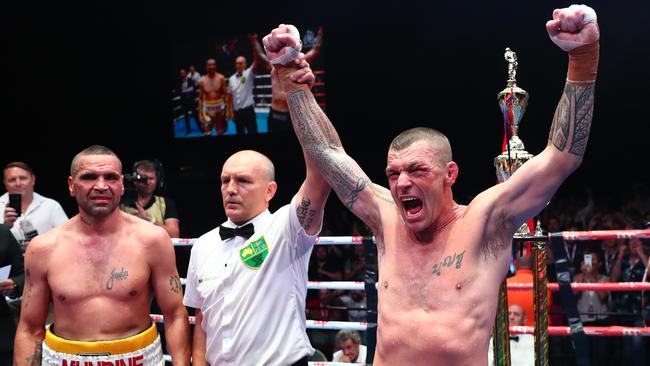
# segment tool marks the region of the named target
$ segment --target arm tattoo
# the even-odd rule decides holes
[[[42,355],[42,341],[35,341],[35,345],[34,352],[31,356],[26,358],[27,363],[32,366],[39,366],[41,365]]]
[[[370,182],[368,178],[353,160],[344,154],[341,142],[335,130],[325,115],[315,102],[309,93],[303,90],[293,90],[286,94],[295,132],[306,154],[321,168],[320,172],[348,208],[352,209],[360,194]]]
[[[588,87],[581,87],[571,86],[571,89],[574,89],[575,97],[575,123],[572,144],[570,152],[576,155],[582,156],[585,152],[593,116],[594,87],[593,85]]]
[[[170,286],[170,290],[175,293],[180,293],[181,291],[181,284],[180,279],[178,275],[172,275],[169,280]]]
[[[311,210],[309,209],[311,202],[308,198],[302,197],[300,205],[297,209],[297,214],[299,222],[304,229],[308,231],[313,221],[316,210]]]
[[[594,85],[583,86],[567,83],[555,113],[553,122],[551,128],[549,139],[558,150],[565,151],[570,141],[568,152],[575,155],[582,156],[585,152],[593,115]]]

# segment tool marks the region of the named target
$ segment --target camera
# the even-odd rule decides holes
[[[148,177],[137,173],[132,173],[134,174],[125,174],[124,177],[125,183],[134,183],[136,182],[145,183],[148,181]]]
[[[135,203],[138,197],[138,192],[134,184],[135,182],[144,183],[148,182],[148,177],[135,172],[131,174],[124,174],[124,193],[120,201],[120,203],[126,206],[135,206]]]

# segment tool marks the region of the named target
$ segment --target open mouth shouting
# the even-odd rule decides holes
[[[406,219],[414,219],[418,217],[422,210],[423,206],[422,200],[414,197],[405,197],[401,199],[403,208],[404,210]]]

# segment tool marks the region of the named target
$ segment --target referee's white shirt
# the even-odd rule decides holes
[[[254,98],[253,94],[255,73],[253,71],[251,66],[243,71],[241,76],[238,76],[237,73],[233,74],[229,79],[228,86],[229,91],[233,98],[233,109],[237,111],[254,105]]]
[[[207,335],[206,346],[206,359],[212,366],[225,365],[241,366],[250,365],[287,366],[314,352],[306,333],[305,309],[308,263],[316,236],[306,234],[296,216],[295,195],[290,204],[284,206],[272,214],[268,210],[251,220],[255,228],[255,234],[247,240],[237,236],[222,242],[217,228],[201,236],[193,245],[188,270],[184,302],[186,306],[202,309],[203,315],[201,326]],[[268,254],[257,270],[242,260],[242,250],[263,237],[268,247]],[[223,226],[236,227],[229,219]]]

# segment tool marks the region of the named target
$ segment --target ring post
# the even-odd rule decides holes
[[[537,242],[532,245],[532,252],[535,259],[533,263],[534,285],[533,289],[534,307],[534,314],[535,358],[535,366],[548,366],[548,302],[547,279],[547,254],[543,243]]]

